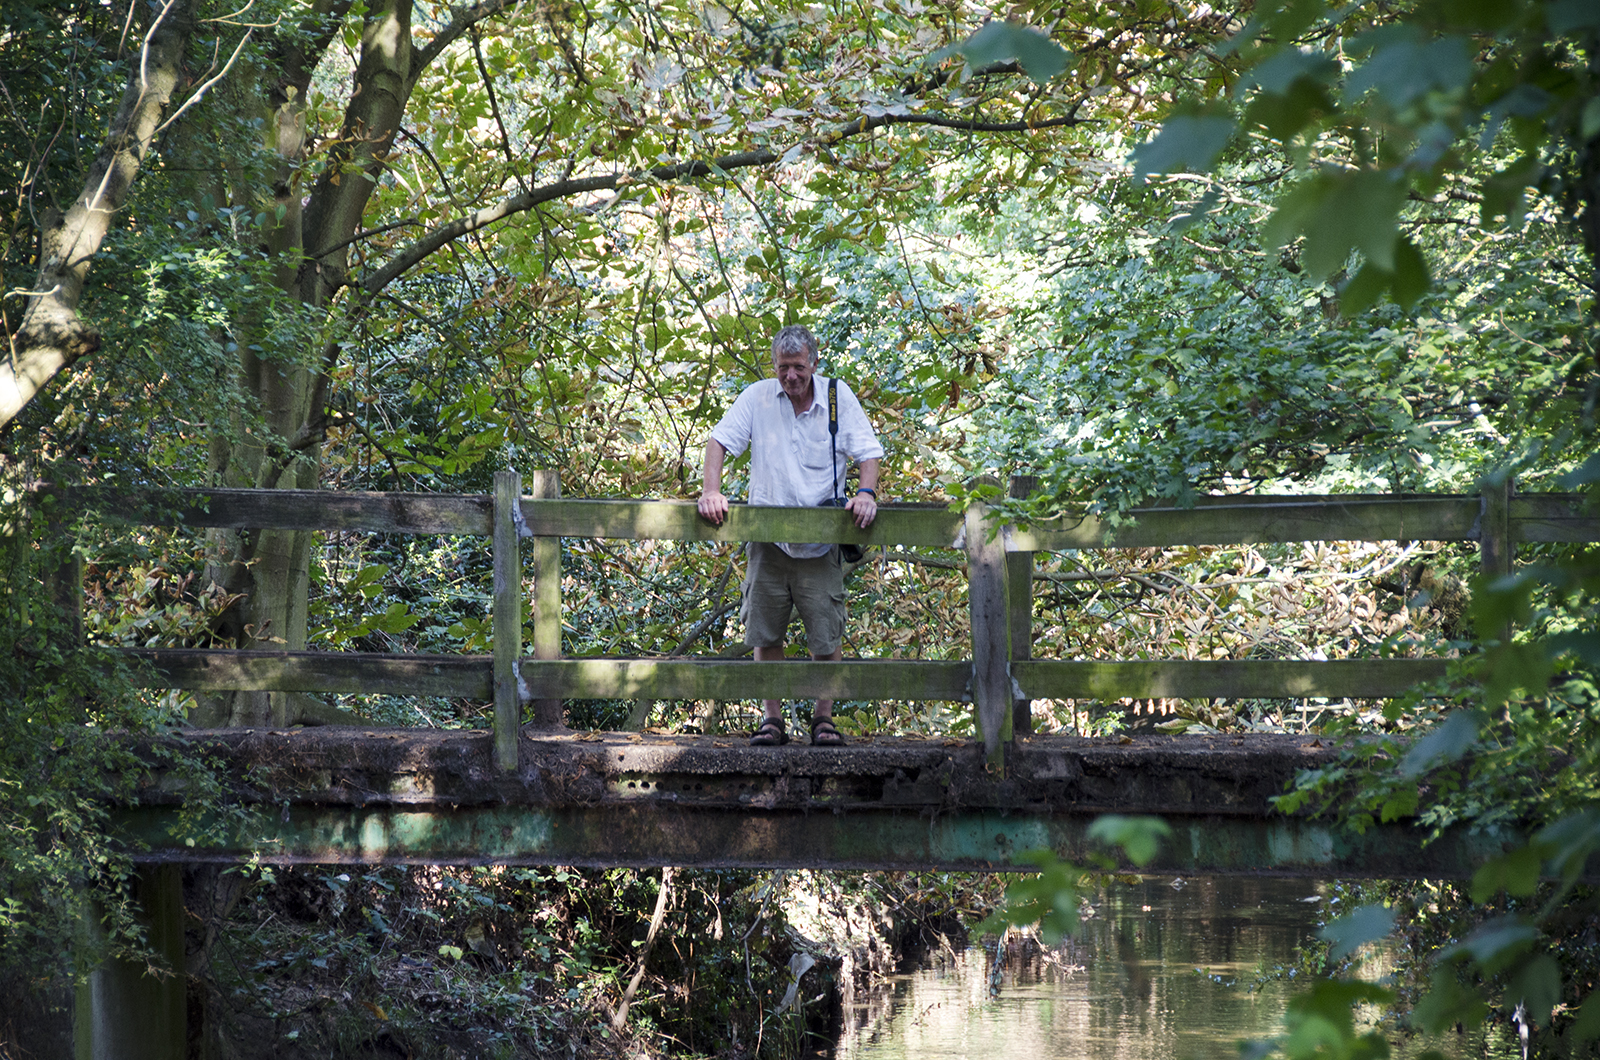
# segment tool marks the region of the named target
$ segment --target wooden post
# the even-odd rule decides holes
[[[1514,488],[1512,476],[1489,475],[1481,484],[1481,505],[1479,525],[1480,569],[1486,581],[1511,574],[1514,566],[1514,543],[1511,536],[1510,501]],[[1509,643],[1513,633],[1512,625],[1508,621],[1499,632],[1501,643]]]
[[[46,556],[59,549],[64,556],[56,566],[47,568],[44,573],[48,597],[62,623],[59,632],[59,645],[64,653],[79,649],[84,643],[83,594],[82,586],[83,562],[75,547],[71,515],[63,495],[56,494],[44,498],[49,510],[45,520],[43,547]],[[16,543],[19,553],[26,550],[25,534],[18,534]]]
[[[1031,625],[1033,594],[1034,552],[1015,551],[1005,554],[1009,595],[1008,616],[1011,661],[1031,660]],[[1032,734],[1031,699],[1016,697],[1013,704],[1013,733],[1017,735]],[[1013,475],[1010,481],[1010,496],[1014,499],[1024,499],[1037,488],[1037,476]]]
[[[556,660],[561,658],[561,578],[560,539],[556,537],[534,537],[532,546],[535,580],[533,625],[534,629],[533,658],[540,660]],[[563,705],[561,699],[535,698],[532,703],[533,727],[543,730],[558,730],[565,727]],[[535,500],[560,498],[559,471],[548,469],[531,472],[530,492]]]
[[[496,764],[501,771],[515,772],[519,765],[519,738],[522,714],[522,700],[519,690],[518,660],[522,654],[521,631],[522,627],[520,538],[517,525],[518,507],[521,501],[521,475],[511,471],[501,471],[494,474],[493,557],[493,598],[492,613],[493,649],[494,737]]]
[[[184,1060],[187,1054],[187,1011],[181,866],[174,864],[139,866],[134,883],[135,895],[142,906],[152,946],[165,958],[168,969],[157,973],[141,962],[109,961],[94,970],[78,989],[74,1020],[74,1052],[77,1060]],[[95,912],[89,911],[89,932],[102,930]]]
[[[1005,746],[1013,737],[1014,699],[1010,668],[1011,648],[1005,544],[998,526],[988,518],[987,506],[975,502],[965,512],[964,534],[969,574],[969,604],[973,654],[972,696],[979,729],[983,735],[989,768],[995,773],[1004,773]]]
[[[1495,476],[1489,476],[1480,484],[1481,498],[1481,510],[1479,530],[1480,560],[1481,573],[1490,578],[1509,575],[1513,570],[1514,545],[1511,539],[1510,501],[1513,490],[1513,480],[1509,475],[1502,479]]]

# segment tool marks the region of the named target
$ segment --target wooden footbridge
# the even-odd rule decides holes
[[[492,731],[289,726],[287,714],[255,729],[193,730],[171,738],[219,763],[236,797],[256,810],[241,827],[199,836],[178,827],[184,792],[155,753],[139,801],[118,811],[134,849],[153,941],[182,966],[181,862],[639,865],[1009,870],[1029,867],[1021,854],[1043,847],[1080,862],[1092,854],[1088,825],[1102,813],[1162,815],[1174,834],[1149,871],[1403,877],[1462,876],[1514,836],[1449,834],[1427,845],[1409,821],[1379,825],[1356,837],[1315,818],[1275,814],[1270,803],[1299,770],[1328,761],[1337,749],[1310,735],[1070,738],[1031,733],[1031,699],[1390,698],[1444,673],[1444,659],[1080,661],[1030,658],[1034,552],[1072,549],[1351,540],[1476,541],[1487,572],[1508,572],[1518,542],[1600,541],[1600,522],[1566,496],[1514,495],[1504,486],[1475,496],[1203,497],[1193,509],[1150,508],[1114,528],[1093,517],[1024,529],[999,525],[981,504],[964,511],[884,505],[870,530],[857,530],[840,511],[739,507],[717,528],[687,503],[560,499],[553,475],[537,474],[527,496],[517,474],[498,474],[493,496],[215,490],[183,493],[75,492],[70,500],[125,522],[213,527],[483,535],[493,539],[493,657],[130,649],[151,688],[455,696],[494,701]],[[734,541],[806,540],[963,549],[970,581],[970,660],[865,660],[836,663],[560,657],[560,537]],[[982,740],[858,738],[845,748],[750,748],[738,737],[570,732],[563,723],[562,701],[587,698],[739,700],[818,697],[970,702]],[[80,995],[78,1047],[81,1056],[176,1057],[184,1054],[182,980],[149,976],[142,967],[107,966]],[[534,588],[532,651],[521,645],[524,577],[531,564]],[[80,600],[70,568],[60,581],[67,602]]]
[[[859,531],[839,510],[737,507],[720,528],[699,517],[693,503],[561,499],[553,473],[535,473],[530,496],[515,473],[499,473],[492,496],[261,491],[75,493],[75,501],[123,521],[210,527],[483,535],[493,539],[493,657],[155,649],[129,650],[152,687],[455,696],[494,700],[492,732],[270,725],[250,730],[197,730],[173,739],[204,746],[235,780],[239,798],[264,810],[256,826],[232,837],[181,841],[172,827],[183,798],[158,773],[125,817],[144,863],[254,857],[264,862],[513,863],[1011,869],[1030,848],[1083,854],[1087,826],[1099,813],[1162,814],[1177,834],[1156,867],[1189,873],[1263,872],[1326,875],[1457,875],[1495,843],[1457,838],[1425,845],[1405,822],[1349,837],[1316,819],[1275,815],[1269,804],[1299,770],[1327,760],[1335,750],[1312,736],[1069,738],[1031,734],[1031,699],[1392,697],[1444,673],[1444,659],[1079,661],[1030,658],[1034,553],[1045,550],[1340,540],[1476,541],[1486,571],[1508,571],[1517,542],[1600,540],[1600,522],[1567,496],[1514,494],[1504,486],[1473,496],[1212,497],[1190,509],[1146,508],[1115,529],[1093,517],[1022,529],[999,525],[981,503],[966,509],[883,506],[873,527]],[[769,663],[712,659],[560,658],[560,537],[733,541],[812,540],[964,550],[970,576],[971,659]],[[737,700],[820,697],[970,702],[982,740],[857,738],[848,748],[750,748],[737,738],[569,732],[561,701],[586,698]],[[532,652],[521,645],[524,577],[532,566]]]

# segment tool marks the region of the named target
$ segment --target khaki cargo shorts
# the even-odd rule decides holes
[[[841,648],[847,609],[842,568],[837,544],[820,558],[795,559],[771,542],[749,542],[747,548],[747,573],[742,589],[741,618],[745,626],[744,644],[753,647],[772,647],[784,643],[792,609],[798,610],[805,628],[808,649],[813,656],[827,657]]]

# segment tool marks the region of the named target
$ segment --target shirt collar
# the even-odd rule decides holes
[[[820,408],[824,408],[826,403],[824,388],[820,387],[823,377],[815,373],[812,378],[813,394],[813,400],[811,405],[805,412],[797,415],[810,415]],[[787,395],[783,389],[780,381],[775,378],[771,381],[774,383],[775,399],[788,402]]]

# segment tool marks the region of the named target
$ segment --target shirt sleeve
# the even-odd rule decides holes
[[[855,460],[880,459],[886,454],[859,401],[847,384],[839,380],[839,426],[838,447]]]
[[[755,389],[759,384],[744,389],[709,435],[724,448],[729,458],[742,454],[749,446],[752,438],[754,422]]]

